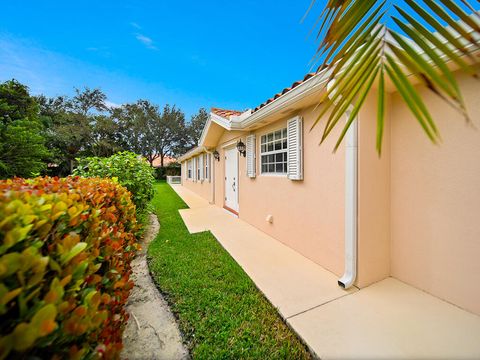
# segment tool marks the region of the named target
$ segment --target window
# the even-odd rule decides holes
[[[205,179],[210,180],[209,173],[209,154],[204,154],[204,155],[205,172],[204,173]]]
[[[195,159],[196,163],[197,181],[200,181],[201,179],[201,173],[200,158],[198,155]]]
[[[188,160],[187,165],[188,168],[187,173],[187,177],[188,179],[192,179],[192,160]]]
[[[287,174],[287,129],[285,128],[261,136],[260,148],[261,160],[261,173],[266,173]]]

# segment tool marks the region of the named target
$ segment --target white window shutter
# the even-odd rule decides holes
[[[193,177],[193,181],[196,182],[197,180],[197,159],[195,156],[193,159],[193,169],[192,173]]]
[[[287,122],[287,130],[288,152],[288,178],[292,180],[303,180],[303,126],[301,117],[295,117]]]
[[[246,156],[247,172],[247,176],[251,178],[255,178],[256,176],[256,139],[255,135],[248,135],[246,138]]]
[[[206,175],[209,182],[211,182],[211,154],[207,154],[206,156],[207,168],[208,170]]]
[[[203,181],[204,179],[204,174],[205,170],[204,165],[204,156],[202,153],[199,157],[199,161],[200,177],[200,181]]]

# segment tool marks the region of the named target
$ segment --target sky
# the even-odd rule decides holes
[[[202,107],[217,107],[242,110],[255,107],[312,70],[311,61],[317,45],[314,36],[310,33],[315,19],[313,15],[301,22],[311,0],[195,1],[190,0],[126,1],[99,0],[93,1],[48,1],[23,0],[3,2],[0,14],[0,82],[13,78],[29,86],[31,93],[49,96],[73,95],[75,87],[101,88],[107,95],[109,103],[117,105],[142,99],[147,99],[161,106],[167,103],[181,108],[188,118]]]
[[[202,107],[207,108],[216,107],[239,110],[253,108],[313,70],[312,60],[318,45],[312,28],[326,0],[316,0],[316,8],[301,22],[312,0],[248,0],[236,1],[152,0],[148,1],[120,0],[85,0],[79,1],[24,0],[3,2],[0,14],[0,82],[14,78],[30,87],[31,93],[49,96],[65,95],[72,96],[75,88],[100,88],[107,94],[109,105],[118,105],[146,98],[161,107],[165,104],[175,105],[184,111],[188,119]],[[402,5],[402,0],[389,0],[393,4]]]

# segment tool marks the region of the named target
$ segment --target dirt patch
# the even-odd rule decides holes
[[[150,224],[146,230],[141,249],[132,263],[132,279],[135,285],[130,294],[126,307],[130,317],[123,335],[123,341],[124,347],[121,354],[121,358],[130,360],[139,359],[190,359],[189,354],[182,342],[181,335],[174,317],[165,301],[159,292],[152,280],[149,272],[146,255],[148,245],[158,233],[160,226],[156,215],[151,214],[149,219]]]

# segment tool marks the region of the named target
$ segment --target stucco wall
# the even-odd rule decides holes
[[[212,192],[212,183],[207,179],[202,180],[194,181],[194,179],[188,179],[186,175],[188,172],[187,165],[186,161],[182,163],[182,174],[182,185],[191,190],[210,202],[212,200],[211,196]],[[193,174],[194,177],[197,174]],[[203,153],[200,155],[203,156]],[[213,162],[213,155],[212,160]]]
[[[389,110],[390,101],[387,101],[386,122],[384,130],[382,152],[380,157],[376,149],[376,108],[377,94],[374,90],[368,97],[358,117],[359,121],[358,141],[358,260],[356,286],[364,287],[390,276],[390,117]]]
[[[240,218],[246,221],[338,275],[343,274],[344,260],[344,153],[343,147],[335,154],[331,154],[338,133],[334,133],[322,146],[318,145],[321,138],[322,125],[320,125],[309,131],[318,111],[310,108],[299,113],[304,119],[304,181],[290,181],[286,176],[272,175],[261,175],[259,167],[259,158],[260,136],[266,132],[286,127],[286,123],[293,115],[257,130],[257,175],[255,179],[246,178],[245,158],[240,157],[240,182],[239,186],[240,208]],[[269,215],[273,215],[273,223],[268,223],[265,218]]]
[[[460,74],[459,81],[475,126],[469,126],[456,112],[434,95],[427,94],[427,103],[438,126],[444,141],[437,146],[431,144],[398,95],[393,96],[391,116],[391,243],[392,275],[406,282],[473,312],[480,314],[480,133],[480,89],[478,81]]]

